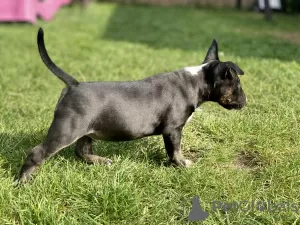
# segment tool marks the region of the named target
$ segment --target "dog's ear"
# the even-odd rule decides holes
[[[225,71],[225,75],[224,73],[223,78],[232,79],[233,79],[233,77],[237,75],[236,71],[231,67],[227,67]]]
[[[224,78],[228,78],[232,79],[234,76],[239,75],[244,75],[244,72],[235,64],[231,62],[227,62],[229,63],[226,63],[226,68],[224,76]]]
[[[203,63],[205,63],[211,60],[219,60],[218,53],[218,44],[216,40],[214,39],[208,51],[204,61]]]
[[[238,75],[244,75],[244,73],[239,67],[239,66],[232,62],[229,62],[229,63],[228,67],[233,69],[236,73]]]

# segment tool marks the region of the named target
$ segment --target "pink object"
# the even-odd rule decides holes
[[[35,23],[38,15],[43,19],[48,21],[52,19],[57,10],[64,5],[71,3],[72,0],[16,0],[0,0],[0,21],[12,22],[19,21],[26,21],[31,23]]]

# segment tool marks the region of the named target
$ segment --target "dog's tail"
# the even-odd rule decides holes
[[[60,79],[68,86],[76,86],[80,83],[72,77],[72,76],[65,72],[54,63],[49,56],[45,47],[44,38],[44,33],[42,28],[40,28],[38,32],[37,41],[39,52],[42,59],[45,64],[52,73],[53,73]]]

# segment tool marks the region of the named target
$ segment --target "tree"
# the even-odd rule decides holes
[[[236,7],[237,9],[241,9],[241,4],[242,0],[237,0],[236,3]]]
[[[265,11],[264,9],[265,15],[265,17],[267,21],[271,21],[272,19],[272,12],[270,7],[269,0],[264,0],[265,6]]]

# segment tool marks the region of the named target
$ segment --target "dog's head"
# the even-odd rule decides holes
[[[238,75],[242,75],[245,73],[234,63],[229,61],[227,62],[220,62],[218,55],[218,45],[215,39],[209,49],[203,64],[206,64],[203,69],[204,69],[206,79],[209,84],[210,88],[209,93],[209,100],[211,101],[218,102],[222,106],[227,109],[240,109],[245,106],[246,102],[246,96],[242,88]]]

